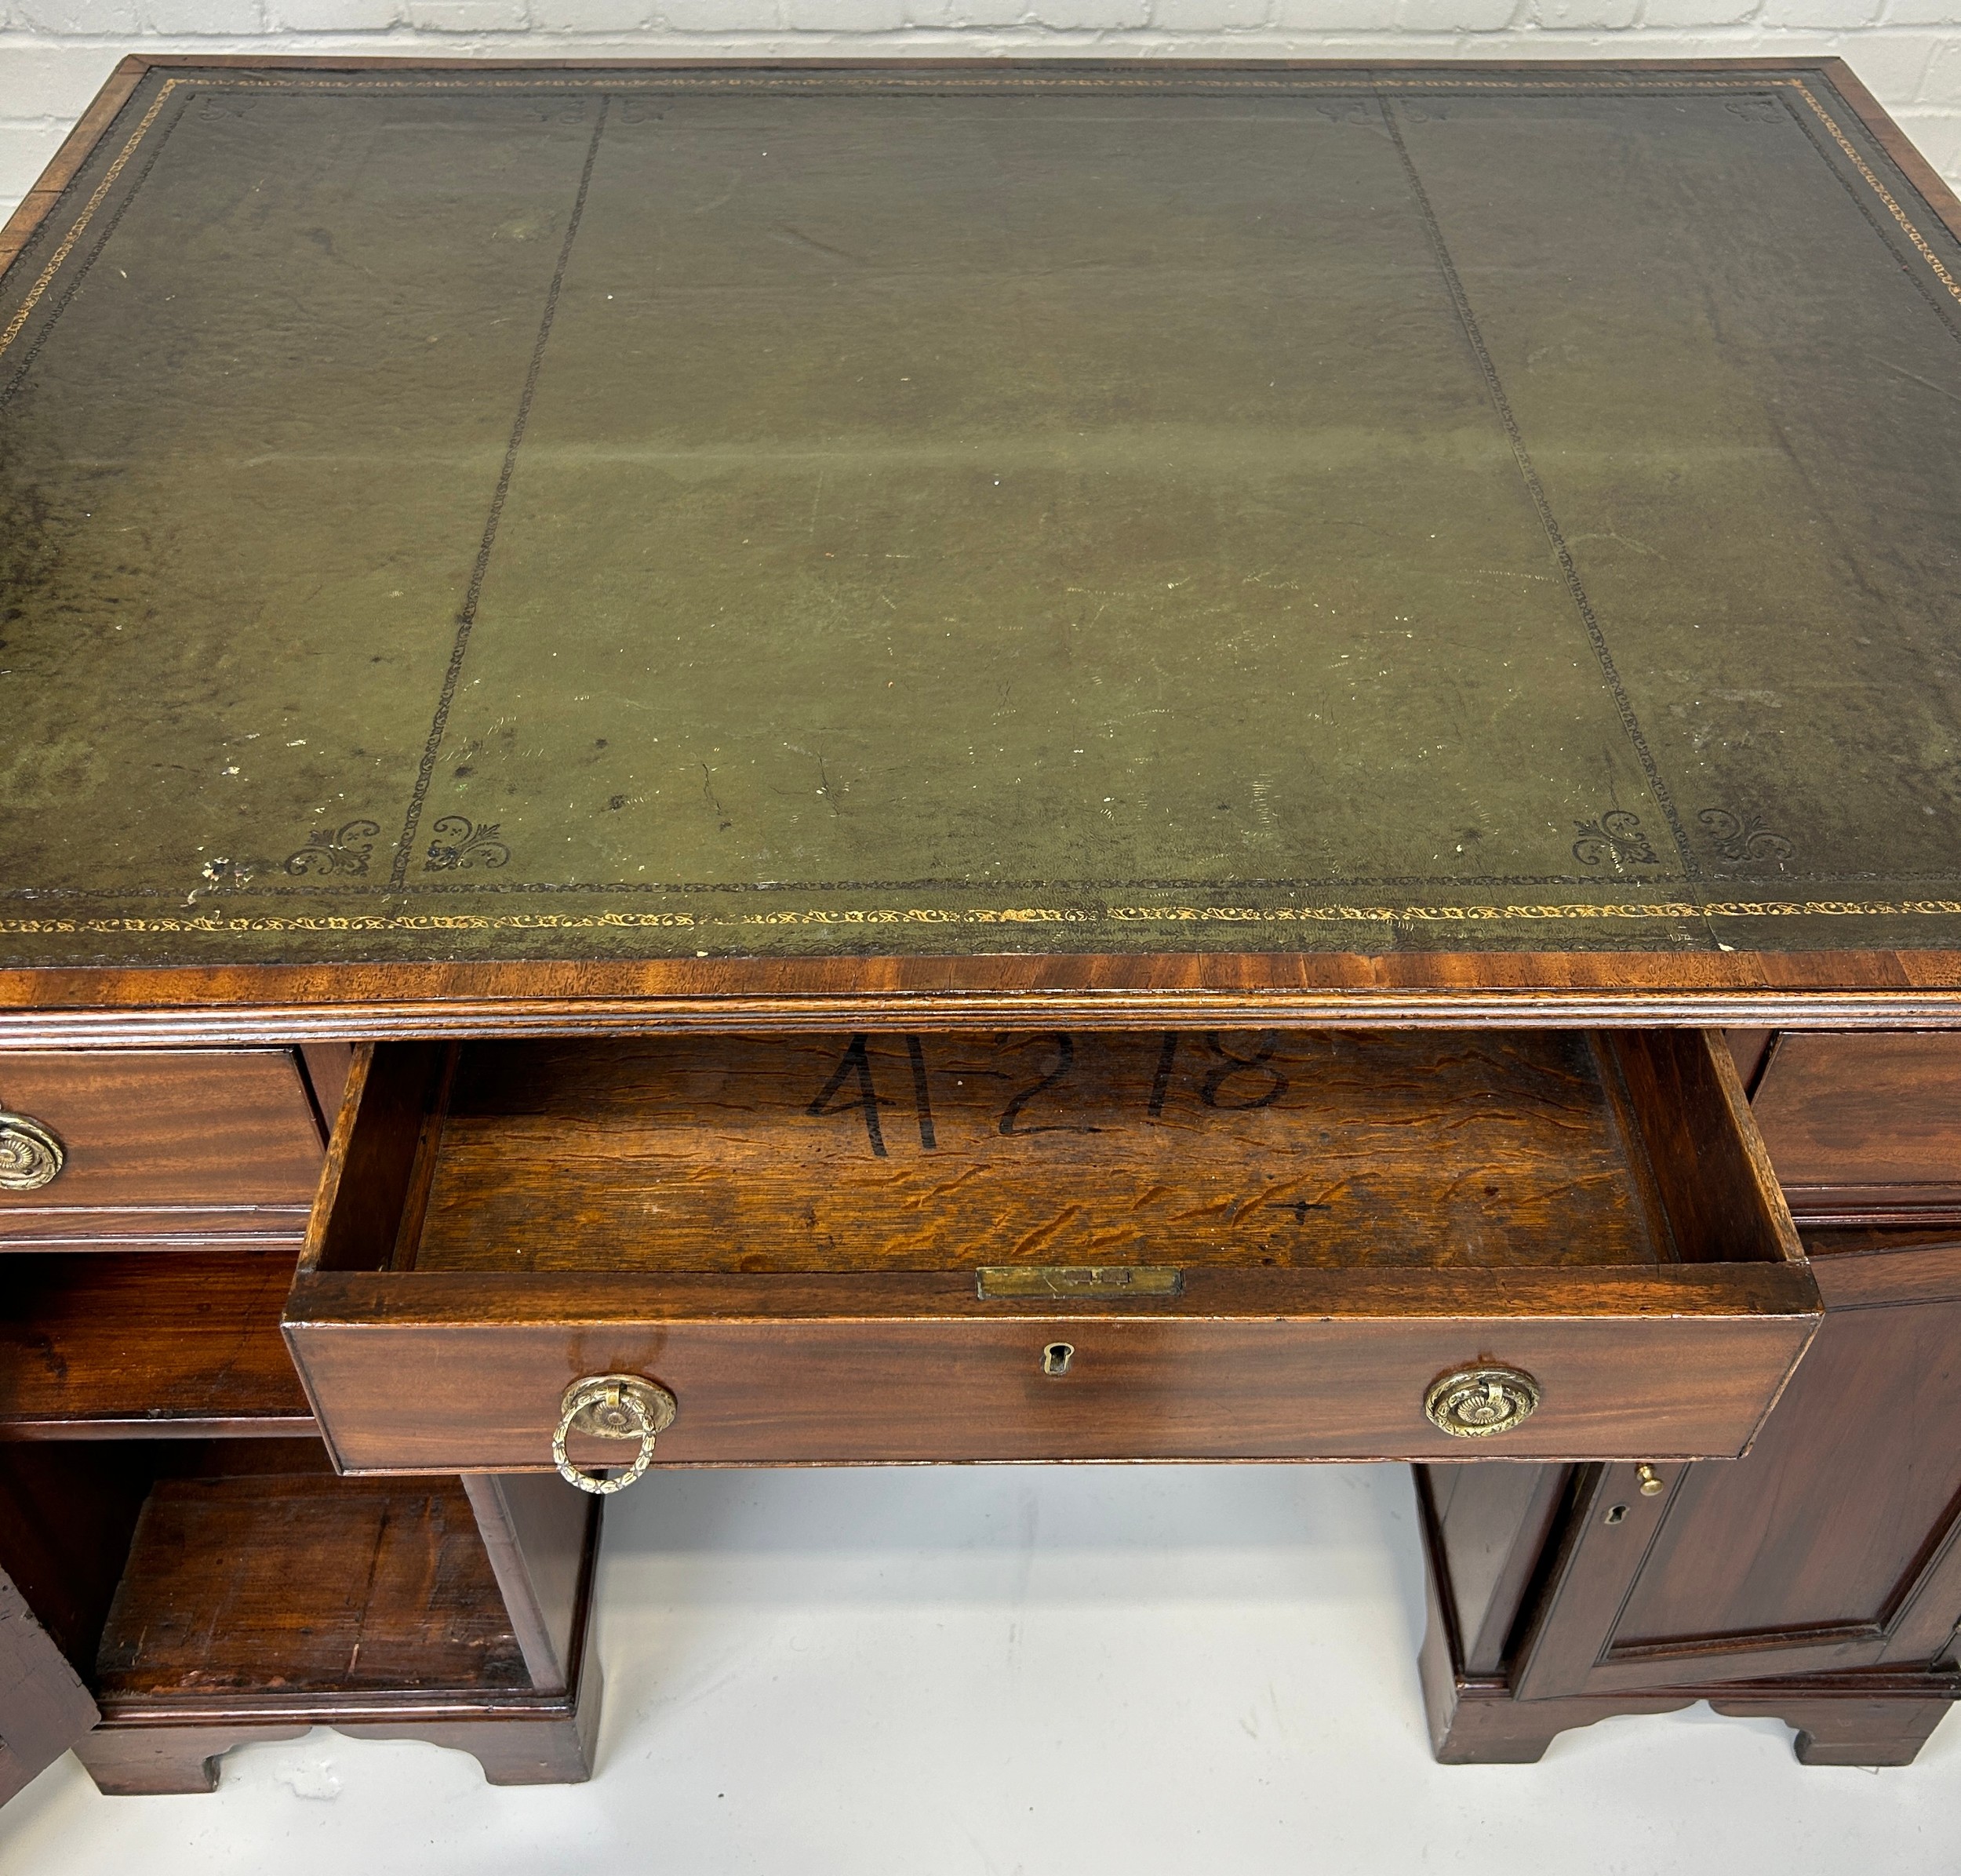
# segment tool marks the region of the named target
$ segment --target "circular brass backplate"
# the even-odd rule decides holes
[[[60,1174],[65,1162],[65,1151],[56,1136],[41,1122],[23,1114],[0,1112],[0,1190],[29,1192],[47,1186]]]
[[[569,1432],[619,1439],[634,1439],[660,1434],[673,1423],[678,1406],[674,1395],[665,1388],[641,1376],[622,1374],[588,1377],[574,1383],[567,1391],[563,1405],[569,1416]],[[633,1400],[642,1411],[637,1416],[625,1399]]]
[[[592,1495],[606,1496],[625,1489],[643,1475],[652,1461],[657,1435],[674,1422],[677,1404],[672,1394],[658,1384],[631,1373],[591,1376],[574,1382],[566,1391],[551,1448],[559,1474],[569,1484]],[[574,1431],[606,1438],[635,1441],[638,1450],[628,1469],[610,1476],[588,1473],[570,1460],[566,1442]]]
[[[1428,1419],[1446,1434],[1461,1438],[1485,1438],[1512,1431],[1529,1417],[1540,1404],[1541,1391],[1536,1380],[1522,1371],[1502,1366],[1482,1366],[1453,1371],[1435,1381],[1425,1395],[1424,1410]]]

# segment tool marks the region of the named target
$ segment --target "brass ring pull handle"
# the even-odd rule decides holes
[[[47,1186],[60,1173],[65,1163],[65,1151],[58,1137],[44,1124],[28,1116],[0,1111],[0,1191],[32,1191]]]
[[[1534,1412],[1541,1402],[1541,1390],[1534,1378],[1522,1371],[1501,1366],[1483,1366],[1454,1371],[1439,1379],[1427,1391],[1424,1409],[1428,1419],[1445,1434],[1463,1438],[1483,1438],[1505,1433],[1518,1427]]]
[[[573,1383],[562,1398],[561,1415],[552,1441],[552,1455],[561,1477],[580,1489],[595,1495],[614,1494],[635,1482],[646,1472],[653,1456],[657,1435],[673,1423],[677,1405],[673,1394],[639,1376],[618,1374],[587,1377]],[[639,1440],[635,1460],[627,1471],[610,1478],[588,1473],[570,1463],[567,1449],[568,1439],[573,1432],[610,1438]]]

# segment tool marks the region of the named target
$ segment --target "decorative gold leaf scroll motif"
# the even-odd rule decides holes
[[[511,855],[508,845],[499,838],[499,823],[475,824],[466,816],[451,815],[438,818],[433,824],[434,840],[430,843],[424,864],[425,872],[476,867],[497,869],[508,864]]]
[[[367,874],[374,841],[380,834],[379,824],[372,820],[355,819],[334,828],[317,830],[308,836],[304,845],[286,858],[283,871],[296,877],[341,874],[358,878]]]
[[[1759,815],[1740,816],[1723,809],[1703,809],[1697,816],[1698,822],[1708,831],[1715,853],[1725,860],[1736,863],[1781,864],[1793,856],[1794,842],[1765,826]]]
[[[1572,843],[1571,853],[1581,863],[1595,867],[1610,863],[1617,868],[1624,865],[1651,865],[1657,863],[1657,856],[1635,813],[1614,809],[1591,820],[1574,823],[1579,838]]]

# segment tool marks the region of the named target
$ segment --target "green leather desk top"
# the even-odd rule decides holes
[[[345,70],[162,67],[147,71],[0,284],[0,963],[19,965],[1095,953],[1770,952],[1961,947],[1961,245],[1820,71],[1113,69]]]

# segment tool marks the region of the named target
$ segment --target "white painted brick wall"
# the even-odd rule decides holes
[[[371,53],[500,56],[914,56],[1683,57],[1832,53],[1845,58],[1948,180],[1961,184],[1961,0],[0,0],[0,215],[24,194],[116,61],[127,53]]]

